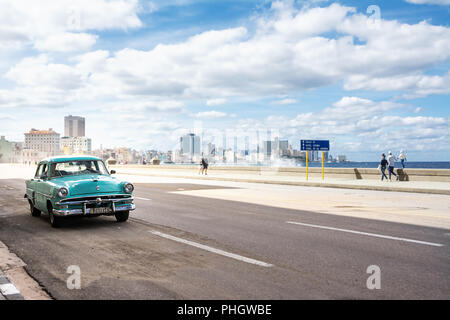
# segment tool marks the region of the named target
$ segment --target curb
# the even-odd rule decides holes
[[[0,274],[0,292],[1,292],[0,296],[0,300],[25,300],[25,299],[20,292],[10,280],[7,276]]]
[[[311,187],[334,188],[362,190],[397,192],[432,194],[450,195],[450,190],[417,188],[386,187],[380,186],[359,185],[339,184],[330,184],[314,182],[289,181],[273,180],[257,180],[241,178],[233,178],[204,176],[200,179],[193,176],[180,176],[166,175],[143,173],[139,174],[122,172],[123,175],[134,175],[151,176],[173,178],[205,180],[225,181],[234,182],[256,183],[269,184],[300,186]]]

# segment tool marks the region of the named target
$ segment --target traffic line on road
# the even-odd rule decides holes
[[[273,267],[273,265],[268,263],[246,257],[228,252],[208,246],[180,238],[170,235],[156,231],[150,231],[152,234],[168,239],[181,243],[185,244],[204,250],[217,254],[237,260],[256,265],[264,267]]]
[[[134,197],[135,199],[147,201],[151,201],[153,199],[138,197]]]
[[[15,286],[9,279],[9,278],[4,276],[0,276],[0,293],[8,300],[23,300],[24,298],[21,294],[20,292]]]
[[[336,228],[332,227],[317,225],[302,223],[290,221],[286,221],[286,223],[291,224],[311,227],[316,228],[343,232],[356,234],[374,237],[387,239],[392,240],[408,242],[426,245],[440,247],[444,246],[443,244],[435,243],[404,238],[396,237],[385,235],[370,233],[352,230]]]

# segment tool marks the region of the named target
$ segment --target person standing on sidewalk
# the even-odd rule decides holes
[[[405,163],[407,160],[403,150],[402,151],[401,149],[400,154],[398,158],[400,159],[403,170],[405,167]]]
[[[396,177],[397,182],[399,180],[399,176],[394,172],[395,166],[396,157],[393,155],[391,151],[389,151],[388,159],[389,171],[389,181],[391,181],[391,175],[397,176]]]
[[[387,182],[388,180],[388,178],[385,172],[388,165],[388,161],[386,160],[386,156],[383,152],[382,157],[380,164],[380,170],[382,174],[382,178],[380,179],[383,181],[385,177]]]

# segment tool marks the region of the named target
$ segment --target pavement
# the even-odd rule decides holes
[[[268,170],[259,172],[259,174],[249,174],[232,171],[226,172],[214,171],[214,167],[208,171],[208,175],[199,175],[198,170],[188,169],[184,170],[180,169],[166,169],[162,168],[154,169],[150,167],[146,168],[139,168],[123,166],[118,166],[116,171],[121,174],[126,174],[144,176],[167,177],[174,177],[188,179],[195,179],[224,181],[239,182],[258,183],[282,185],[304,186],[330,188],[336,188],[383,191],[404,192],[435,194],[443,194],[450,195],[450,182],[426,181],[393,181],[381,180],[363,179],[342,179],[325,177],[325,179],[310,177],[307,181],[305,177],[297,175],[281,175],[277,173],[277,168],[273,168],[273,171]]]
[[[70,219],[59,229],[51,229],[47,214],[37,218],[29,216],[27,202],[23,199],[24,181],[20,178],[0,178],[0,240],[25,263],[26,272],[55,299],[450,299],[450,216],[450,196],[436,195],[309,187],[226,181],[159,177],[126,174],[117,176],[134,182],[136,209],[127,223],[117,223],[113,217]],[[67,283],[70,266],[78,266],[81,272],[81,289],[69,289]],[[371,265],[380,267],[381,289],[369,290],[367,285]]]

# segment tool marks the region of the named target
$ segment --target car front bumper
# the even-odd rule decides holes
[[[78,209],[53,209],[53,214],[56,216],[63,216],[88,215],[111,215],[115,213],[115,212],[130,211],[135,210],[135,205],[132,203],[123,204],[119,205],[114,205],[114,202],[111,207],[109,212],[100,213],[94,212],[93,212],[95,208],[89,208],[85,206],[82,207],[84,208]]]

